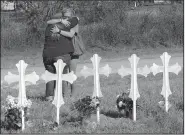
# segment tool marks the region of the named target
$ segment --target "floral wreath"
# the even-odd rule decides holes
[[[5,104],[7,105],[2,107],[5,109],[5,117],[4,121],[2,121],[1,125],[3,125],[1,126],[7,130],[17,130],[21,129],[22,123],[21,110],[24,109],[25,122],[26,121],[28,121],[28,116],[27,118],[28,112],[28,108],[30,108],[32,104],[31,100],[25,100],[25,102],[24,106],[22,106],[19,104],[18,103],[18,98],[13,97],[9,95],[8,95],[6,99],[7,104]]]

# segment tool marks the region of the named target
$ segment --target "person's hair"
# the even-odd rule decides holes
[[[71,8],[64,8],[62,11],[62,13],[63,17],[65,13],[70,12],[72,15],[73,17],[75,15],[75,11]]]
[[[55,14],[50,18],[53,19],[61,19],[63,17],[62,12],[61,14],[60,12]]]

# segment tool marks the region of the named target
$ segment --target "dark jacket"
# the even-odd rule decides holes
[[[72,28],[78,24],[78,19],[76,17],[72,17],[72,18],[68,20],[71,23],[69,27],[65,27],[62,23],[53,24],[49,24],[46,29],[45,34],[45,40],[43,53],[43,57],[54,57],[61,56],[65,54],[73,53],[74,52],[74,48],[72,43],[72,39],[70,37],[66,37],[62,35],[57,33],[55,34],[52,33],[51,30],[56,24],[58,28],[62,30],[67,31],[69,32],[71,28]]]

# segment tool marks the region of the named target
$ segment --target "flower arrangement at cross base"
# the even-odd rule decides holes
[[[90,118],[91,116],[91,114],[96,114],[96,110],[98,106],[99,108],[100,103],[100,99],[97,97],[90,98],[92,97],[89,96],[87,96],[83,98],[78,100],[79,101],[74,102],[73,106],[71,106],[71,111],[77,110],[75,111],[77,111],[79,115],[78,118],[82,120],[83,119]]]
[[[22,123],[21,111],[23,108],[24,112],[25,121],[28,121],[28,116],[27,118],[28,113],[28,109],[30,108],[32,103],[31,100],[26,100],[25,106],[20,106],[18,103],[18,98],[13,97],[9,95],[8,95],[6,99],[7,105],[5,106],[4,107],[6,111],[5,114],[5,118],[3,122],[2,123],[2,127],[6,129],[7,130],[17,130],[21,129],[22,124],[21,121]]]

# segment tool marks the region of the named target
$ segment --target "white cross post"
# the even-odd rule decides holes
[[[135,4],[134,5],[136,9],[137,6],[137,2],[135,0]]]
[[[144,75],[142,76],[148,77],[146,76],[150,73],[150,69],[146,66],[143,68],[142,69],[138,68],[137,67],[137,66],[139,59],[136,55],[137,54],[133,54],[130,58],[127,59],[129,60],[131,64],[131,68],[124,68],[122,65],[121,67],[118,71],[118,74],[121,75],[122,79],[125,76],[129,75],[130,73],[131,77],[131,87],[129,96],[133,101],[133,120],[136,121],[136,102],[137,98],[141,97],[140,96],[138,89],[137,80],[137,74]]]
[[[85,65],[83,68],[80,73],[86,78],[89,76],[93,75],[94,77],[94,89],[92,98],[93,97],[103,97],[100,87],[99,74],[102,74],[108,77],[111,72],[111,69],[108,64],[101,68],[99,68],[99,64],[100,64],[101,57],[100,57],[96,54],[94,54],[92,58],[91,56],[91,60],[93,65],[93,69],[89,68],[88,69]],[[101,108],[97,107],[97,123],[100,124],[100,109]]]
[[[18,69],[19,75],[12,74],[11,72],[8,72],[8,76],[7,74],[4,78],[4,80],[9,84],[16,82],[19,82],[19,90],[18,101],[18,105],[21,106],[22,110],[21,108],[22,118],[22,132],[25,128],[25,122],[24,111],[23,107],[24,107],[27,101],[26,94],[25,86],[25,82],[31,82],[33,84],[37,84],[35,83],[39,80],[39,76],[34,72],[30,73],[32,74],[25,75],[25,71],[27,66],[29,65],[27,64],[22,60],[20,60],[16,65],[16,66]]]
[[[170,107],[171,106],[169,102],[168,101],[169,94],[170,96],[172,93],[170,89],[169,80],[169,72],[175,73],[177,76],[178,74],[181,70],[181,66],[177,63],[172,66],[169,66],[169,61],[171,57],[167,52],[164,52],[160,57],[162,60],[163,66],[159,66],[154,63],[153,62],[153,66],[150,68],[153,73],[154,77],[157,73],[163,72],[163,85],[161,94],[161,96],[162,94],[165,99],[165,111],[168,112],[168,110]]]
[[[54,64],[56,68],[56,74],[53,74],[49,72],[46,70],[44,74],[41,77],[46,83],[53,80],[56,80],[56,87],[55,92],[54,99],[52,103],[56,106],[57,110],[57,114],[56,121],[58,124],[59,126],[59,111],[62,104],[63,106],[64,102],[62,92],[62,81],[67,81],[71,83],[72,84],[77,78],[77,77],[74,73],[73,71],[67,74],[63,74],[63,70],[66,64],[60,59],[55,63]]]

